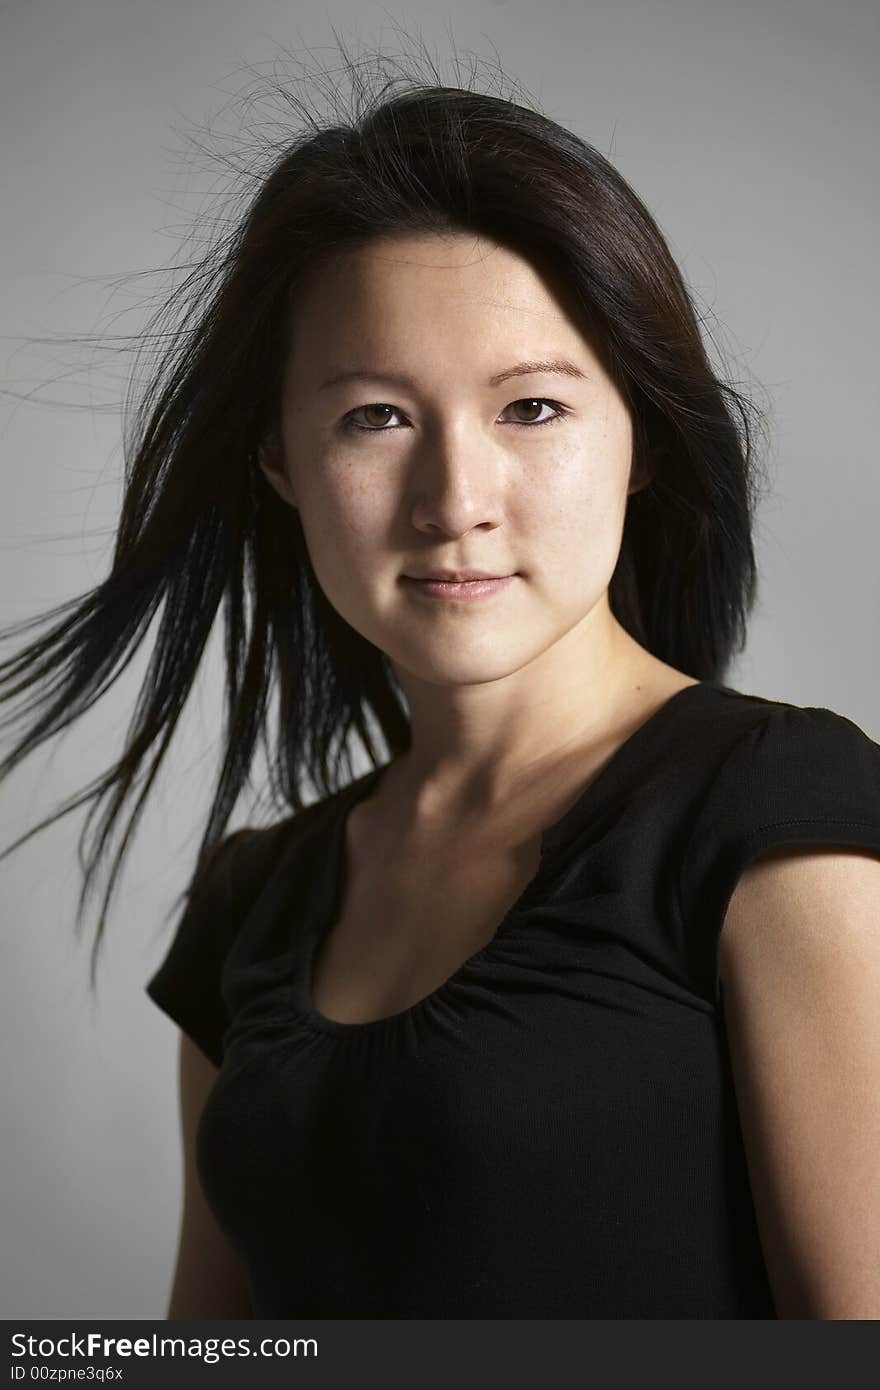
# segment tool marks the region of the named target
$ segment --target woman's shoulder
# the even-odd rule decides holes
[[[711,702],[717,722],[715,753],[703,772],[685,865],[699,868],[698,878],[710,864],[723,861],[740,863],[766,849],[783,842],[875,846],[880,838],[880,746],[857,722],[835,709],[754,695],[724,687]]]
[[[258,862],[263,864],[304,842],[328,827],[351,800],[355,799],[383,769],[374,768],[351,779],[338,788],[318,795],[295,810],[289,810],[280,817],[262,825],[248,824],[231,832],[217,844],[214,858],[224,860],[230,865],[238,864],[244,866]]]
[[[247,824],[224,835],[216,842],[191,880],[185,895],[187,900],[162,959],[145,986],[147,995],[191,1037],[218,1067],[223,1057],[222,1038],[228,1019],[222,981],[233,951],[239,951],[239,965],[263,958],[269,948],[262,917],[269,934],[287,930],[285,914],[276,910],[275,882],[283,888],[289,868],[295,874],[301,849],[306,863],[312,863],[313,834],[319,837],[345,799],[365,783],[365,776],[263,825]],[[259,907],[265,900],[268,905],[266,914]]]
[[[717,724],[710,740],[714,754],[700,769],[689,808],[687,831],[679,858],[679,903],[697,955],[711,971],[715,1000],[719,999],[716,947],[726,907],[741,871],[761,854],[785,846],[830,846],[880,853],[880,746],[853,720],[831,708],[759,696],[724,687],[708,698],[703,710],[707,720],[713,712]],[[700,765],[709,741],[708,733],[704,745],[694,744],[692,765]]]
[[[680,720],[669,720],[668,732],[680,743],[687,764],[702,771],[705,786],[726,767],[730,776],[767,775],[776,763],[784,765],[790,778],[807,777],[811,766],[833,775],[836,763],[870,762],[880,755],[880,746],[853,718],[826,706],[804,704],[727,685],[719,681],[707,680],[692,688],[679,705]]]
[[[855,720],[840,711],[826,706],[806,704],[746,691],[719,683],[707,682],[711,695],[704,708],[704,725],[717,729],[719,746],[734,755],[739,750],[739,762],[758,765],[780,758],[791,765],[792,770],[805,774],[819,766],[833,774],[835,760],[866,759],[870,762],[880,754],[880,746]]]
[[[298,808],[287,812],[262,824],[251,822],[227,832],[216,841],[191,877],[185,895],[195,911],[207,906],[212,913],[221,908],[238,917],[242,903],[249,902],[281,865],[301,853],[317,849],[315,841],[331,828],[345,804],[376,772],[371,772],[354,779],[340,788],[315,798]]]

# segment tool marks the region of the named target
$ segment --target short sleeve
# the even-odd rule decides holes
[[[767,716],[738,739],[711,782],[695,819],[681,863],[680,900],[684,923],[695,939],[711,976],[716,1004],[720,997],[717,951],[724,916],[738,878],[748,863],[765,851],[781,845],[832,845],[873,850],[880,855],[880,747],[856,723],[826,708],[775,704]]]
[[[216,847],[188,889],[188,900],[165,957],[145,987],[148,997],[184,1031],[216,1066],[221,1066],[223,1055],[222,1039],[227,1023],[220,982],[224,961],[247,906],[248,888],[251,875],[247,872],[248,850],[258,832],[246,827],[227,836]]]

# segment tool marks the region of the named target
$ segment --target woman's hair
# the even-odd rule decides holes
[[[398,76],[371,94],[360,69],[351,114],[320,124],[292,92],[282,93],[302,128],[288,129],[238,226],[208,252],[186,281],[189,302],[125,428],[125,492],[109,575],[92,590],[0,633],[5,640],[51,619],[53,627],[0,665],[0,695],[5,701],[29,691],[28,730],[0,765],[0,777],[91,707],[130,662],[161,607],[156,638],[122,756],[104,775],[3,852],[86,801],[93,802],[79,841],[84,877],[76,922],[122,805],[143,779],[107,887],[93,948],[92,969],[120,865],[197,674],[221,601],[224,609],[226,679],[223,759],[196,866],[200,873],[222,838],[261,739],[266,750],[271,794],[297,812],[304,776],[324,796],[351,778],[350,735],[356,734],[373,766],[409,746],[409,723],[404,700],[384,653],[353,629],[326,599],[314,576],[297,513],[279,497],[258,467],[258,449],[280,433],[280,380],[300,287],[339,253],[394,234],[463,232],[485,236],[524,256],[561,292],[632,413],[634,467],[652,480],[628,499],[620,555],[609,586],[610,608],[627,631],[652,654],[699,679],[719,679],[742,646],[757,582],[751,530],[758,496],[752,403],[716,376],[708,360],[690,295],[657,224],[627,182],[594,147],[539,112],[509,97]],[[107,800],[88,858],[82,849],[92,814]],[[278,699],[270,738],[268,700],[276,682]],[[180,292],[164,312],[180,309]]]

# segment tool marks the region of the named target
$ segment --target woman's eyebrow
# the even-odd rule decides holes
[[[525,361],[506,368],[489,378],[487,385],[493,387],[501,384],[508,379],[536,374],[557,375],[588,380],[587,373],[567,359],[553,359],[545,361]],[[377,371],[366,369],[348,369],[335,374],[320,384],[319,391],[353,380],[381,381],[404,387],[413,387],[417,383],[406,373]]]

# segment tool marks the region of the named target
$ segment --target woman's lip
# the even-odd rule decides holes
[[[456,581],[433,579],[419,579],[404,575],[403,579],[413,590],[429,597],[457,601],[466,601],[486,597],[507,587],[517,575],[510,574],[505,576],[485,577],[470,580]]]

